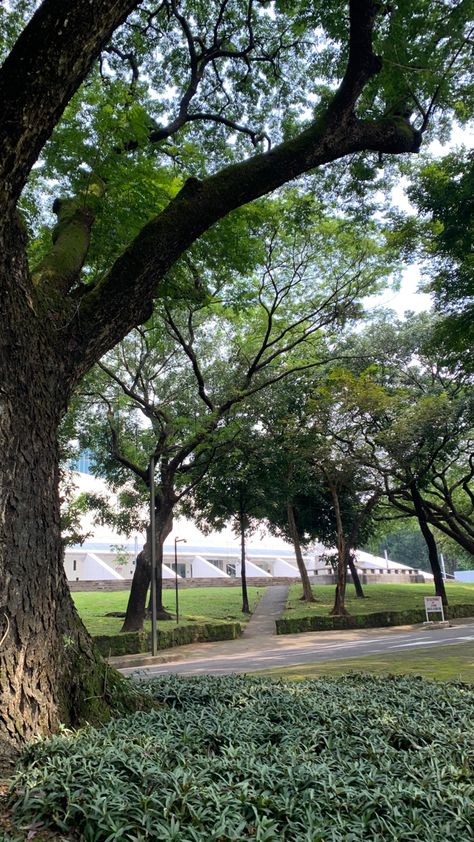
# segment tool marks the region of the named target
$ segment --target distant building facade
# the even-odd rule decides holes
[[[229,529],[204,536],[191,521],[178,518],[164,546],[163,579],[175,579],[175,538],[180,537],[176,549],[178,559],[177,572],[180,579],[204,579],[222,582],[240,577],[240,539]],[[82,545],[67,548],[65,552],[65,567],[68,580],[75,583],[90,581],[127,582],[133,578],[136,556],[143,546],[144,535],[138,534],[131,538],[115,534],[106,527],[95,525],[89,517],[84,519],[84,531],[88,536]],[[249,537],[246,553],[246,574],[249,579],[265,580],[269,582],[273,579],[300,579],[293,547],[284,541],[263,531],[259,533]],[[420,582],[433,580],[431,575],[405,565],[361,551],[356,552],[356,565],[363,582]],[[334,582],[333,570],[325,561],[326,547],[316,543],[303,559],[310,577],[322,585]],[[85,450],[78,458],[76,480],[78,491],[109,492],[105,483],[90,474],[93,456]]]

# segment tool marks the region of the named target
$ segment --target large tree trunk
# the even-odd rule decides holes
[[[428,549],[429,560],[434,579],[436,596],[441,596],[444,608],[448,605],[448,601],[435,539],[428,525],[422,498],[415,481],[410,484],[410,491],[419,525]]]
[[[93,720],[105,713],[104,666],[94,651],[91,640],[77,614],[70,595],[64,570],[59,511],[57,430],[67,391],[60,357],[51,350],[51,337],[44,335],[34,309],[36,301],[24,294],[29,282],[28,273],[22,257],[22,234],[16,226],[11,230],[8,242],[0,245],[0,299],[2,318],[0,337],[0,451],[2,455],[2,478],[0,493],[0,754],[33,735],[50,733],[61,722],[72,725],[84,715]]]
[[[79,697],[86,697],[84,690],[88,675],[97,671],[91,642],[75,611],[69,592],[63,565],[63,552],[59,524],[57,451],[52,430],[56,429],[57,420],[46,399],[37,401],[33,418],[32,406],[27,397],[28,385],[23,381],[16,401],[1,415],[0,434],[4,478],[1,503],[1,530],[2,554],[0,614],[2,646],[0,650],[0,740],[11,742],[53,730],[60,722],[70,723],[78,720]]]
[[[302,583],[303,591],[303,595],[302,599],[307,602],[316,602],[312,589],[307,569],[302,554],[298,531],[295,519],[293,506],[291,502],[287,502],[287,512],[288,526],[295,552],[296,560]]]

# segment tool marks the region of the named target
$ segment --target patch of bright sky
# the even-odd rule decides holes
[[[421,277],[421,272],[419,264],[411,264],[402,271],[401,282],[398,290],[387,288],[383,293],[368,297],[363,305],[368,312],[381,308],[393,310],[400,318],[407,312],[425,312],[431,308],[432,300],[430,294],[420,291]],[[467,148],[474,148],[474,137],[473,126],[465,128],[457,127],[453,130],[449,143],[443,145],[437,139],[429,144],[428,151],[433,157],[438,158],[447,154],[456,147],[463,146]],[[404,212],[415,215],[416,211],[409,201],[406,191],[408,180],[403,178],[398,185],[392,190],[392,201],[394,205]]]
[[[383,293],[368,297],[364,303],[365,308],[368,312],[380,309],[389,309],[395,311],[398,317],[403,317],[406,312],[427,312],[431,307],[432,303],[432,299],[430,295],[419,290],[421,278],[420,269],[418,265],[412,265],[402,271],[400,286],[398,290],[387,288]]]

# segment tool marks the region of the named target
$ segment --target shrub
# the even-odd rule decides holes
[[[408,625],[420,623],[426,620],[425,610],[421,609],[411,609],[403,611],[384,611],[367,614],[342,616],[322,616],[313,614],[302,617],[284,617],[276,620],[276,628],[277,634],[293,634],[311,631],[324,631],[363,628],[378,628],[402,625]],[[445,618],[450,619],[466,617],[472,617],[474,612],[474,605],[455,605],[449,605],[445,612]]]
[[[241,627],[238,622],[204,623],[194,625],[178,626],[174,628],[158,631],[158,649],[164,649],[196,642],[236,639],[241,635]],[[104,657],[150,652],[151,648],[151,632],[141,631],[143,632],[128,632],[115,635],[94,636],[94,643]]]

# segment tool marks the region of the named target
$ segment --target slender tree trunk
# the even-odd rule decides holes
[[[425,500],[423,506],[427,521],[431,526],[436,528],[449,538],[457,543],[470,554],[474,556],[474,522],[472,509],[470,509],[471,515],[466,518],[462,513],[458,513],[445,507],[440,503],[433,509],[433,503]],[[388,492],[388,498],[392,504],[402,512],[409,516],[416,514],[410,505],[412,501],[411,494],[405,493],[398,497],[395,489]],[[468,477],[465,481],[469,496],[473,477]]]
[[[172,510],[162,508],[157,514],[156,521],[156,531],[157,535],[156,542],[156,586],[157,620],[167,620],[172,619],[172,615],[167,611],[163,604],[163,555],[164,543],[167,537],[171,533],[173,526],[173,514]],[[151,598],[151,593],[147,613],[150,617],[152,612]],[[151,563],[150,565],[150,574],[151,572]]]
[[[338,557],[336,573],[336,580],[335,599],[331,615],[338,616],[345,616],[349,614],[345,606],[346,578],[346,574],[347,562],[345,556],[344,550],[340,551],[338,549]]]
[[[121,632],[142,631],[145,615],[146,600],[151,577],[151,566],[149,554],[150,548],[149,529],[147,529],[147,537],[146,544],[136,558],[136,563],[124,622],[121,630]]]
[[[352,552],[348,549],[347,556],[347,562],[351,575],[353,583],[355,587],[356,597],[362,599],[366,598],[365,597],[360,580],[357,569],[355,565],[353,556]]]
[[[335,484],[327,474],[328,483],[333,501],[335,516],[337,540],[338,561],[337,562],[335,600],[331,614],[335,616],[345,616],[349,613],[345,607],[346,573],[348,563],[347,546],[342,520],[337,489]]]
[[[294,508],[292,503],[288,500],[287,505],[287,514],[288,526],[295,552],[296,560],[302,583],[303,591],[302,599],[307,602],[316,602],[312,589],[307,569],[304,561],[294,514]]]
[[[241,542],[241,577],[242,599],[242,613],[250,614],[247,586],[246,569],[246,517],[242,507],[242,505],[239,514],[239,523]]]
[[[428,549],[429,560],[434,579],[435,589],[436,595],[442,597],[443,606],[447,607],[448,601],[436,544],[434,537],[429,527],[425,512],[422,498],[415,482],[410,483],[410,491],[419,525]]]

